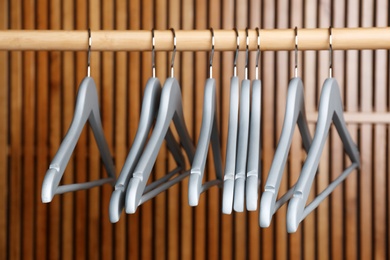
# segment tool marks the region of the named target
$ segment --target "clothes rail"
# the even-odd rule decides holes
[[[0,50],[46,50],[79,51],[88,49],[88,30],[71,31],[59,30],[0,30]],[[332,28],[333,50],[390,49],[390,27],[383,28]],[[108,30],[92,31],[92,51],[151,51],[151,31],[145,30],[130,30],[124,31]],[[282,50],[294,50],[294,29],[260,29],[261,50],[277,51]],[[177,46],[177,51],[206,51],[211,49],[211,34],[209,30],[176,30]],[[298,29],[299,50],[329,50],[329,31],[327,27],[322,29]],[[236,36],[234,30],[214,30],[215,36],[215,51],[232,51],[236,49]],[[173,38],[171,30],[155,30],[156,51],[168,51],[172,49],[173,43]],[[249,32],[249,50],[257,50],[257,33],[253,27]],[[240,42],[240,49],[245,50],[245,30],[239,30]]]

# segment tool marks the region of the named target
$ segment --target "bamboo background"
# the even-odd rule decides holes
[[[221,214],[221,191],[215,187],[202,196],[198,207],[190,208],[187,202],[187,179],[141,206],[135,215],[122,215],[119,223],[111,224],[108,218],[108,208],[112,187],[107,186],[56,196],[51,204],[42,204],[40,200],[41,184],[47,168],[71,122],[78,85],[86,74],[86,52],[5,52],[0,53],[0,259],[263,259],[390,259],[390,201],[389,128],[387,124],[371,123],[347,124],[361,152],[362,164],[360,171],[355,171],[317,209],[304,220],[296,234],[286,233],[286,205],[275,214],[271,227],[261,230],[258,224],[258,212],[248,212],[225,215]],[[115,29],[120,30],[143,29],[207,29],[256,28],[289,28],[366,27],[390,26],[389,2],[385,0],[340,1],[266,0],[233,1],[179,0],[84,1],[36,0],[0,0],[0,29],[51,29],[82,30]],[[136,131],[139,117],[143,88],[151,73],[151,52],[92,52],[91,74],[97,84],[100,101],[103,126],[118,172],[123,165]],[[340,84],[346,112],[389,112],[390,95],[389,70],[389,50],[355,51],[334,51],[334,76]],[[282,126],[288,82],[293,75],[293,52],[262,52],[260,77],[263,83],[262,116],[262,190],[270,167]],[[202,113],[203,89],[208,70],[206,52],[177,52],[174,73],[181,83],[186,123],[195,143],[199,135]],[[86,126],[63,177],[63,183],[83,182],[105,175],[91,131]],[[299,73],[305,85],[307,111],[316,112],[321,86],[328,74],[328,51],[306,51],[299,54]],[[217,82],[218,108],[223,157],[226,149],[230,78],[233,72],[233,52],[215,52],[213,74]],[[311,197],[318,193],[348,165],[338,136],[333,128],[323,154]],[[281,193],[294,183],[299,175],[306,154],[302,151],[299,133],[295,131],[294,139],[281,187]],[[152,177],[157,179],[174,167],[174,160],[165,147],[161,150]],[[159,52],[156,61],[157,76],[162,83],[168,75],[170,53]],[[244,78],[244,54],[240,53],[238,65],[239,77]],[[209,156],[207,179],[214,178],[212,160]],[[251,53],[250,78],[254,78],[255,53]],[[316,126],[311,123],[312,134]]]

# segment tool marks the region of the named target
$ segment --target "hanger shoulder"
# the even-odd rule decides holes
[[[246,205],[248,211],[254,211],[257,209],[258,199],[258,191],[260,183],[261,178],[260,173],[261,165],[260,167],[261,150],[261,141],[260,137],[261,133],[261,80],[254,80],[252,84],[252,95],[250,125],[250,131],[248,153],[247,171],[246,186]]]

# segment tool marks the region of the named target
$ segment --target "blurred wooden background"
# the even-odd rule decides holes
[[[341,186],[311,214],[303,221],[297,233],[289,235],[286,231],[286,205],[277,212],[269,229],[259,229],[257,212],[222,215],[221,210],[221,191],[215,188],[202,195],[199,206],[191,209],[187,202],[187,180],[140,207],[135,215],[122,215],[119,224],[110,224],[108,217],[108,205],[112,189],[108,186],[56,196],[51,204],[41,204],[40,197],[42,179],[72,119],[78,85],[86,74],[86,52],[5,52],[0,53],[0,259],[278,259],[390,259],[390,203],[389,126],[385,124],[360,123],[348,125],[354,139],[358,143],[362,160],[361,170],[353,172]],[[340,1],[266,0],[233,1],[179,0],[84,1],[36,0],[0,0],[0,29],[36,29],[97,30],[166,29],[170,27],[177,29],[230,29],[234,27],[287,28],[370,27],[390,26],[389,2],[385,0]],[[143,87],[151,74],[151,53],[93,52],[92,57],[92,76],[97,83],[103,120],[103,126],[118,172],[123,165],[137,128]],[[338,79],[344,100],[345,110],[349,112],[389,112],[390,93],[389,72],[389,51],[334,51],[334,76]],[[268,173],[283,122],[287,84],[293,73],[293,52],[262,52],[261,77],[263,83],[262,148],[262,188]],[[206,52],[177,52],[175,74],[181,83],[186,122],[195,143],[199,134],[202,113],[203,89],[208,70]],[[86,127],[64,175],[64,183],[80,182],[97,178],[105,174],[90,129]],[[328,74],[328,51],[299,53],[299,72],[305,85],[306,107],[308,111],[316,111],[321,86]],[[223,155],[226,149],[229,91],[229,83],[233,70],[233,52],[216,53],[214,59],[214,76],[217,81],[219,118]],[[348,165],[339,138],[332,128],[322,159],[311,197],[320,191]],[[296,131],[281,189],[281,193],[294,183],[300,172],[305,155],[302,149],[299,135]],[[161,177],[174,166],[174,161],[164,148],[160,153],[152,178]],[[157,54],[157,75],[163,83],[168,74],[170,54],[162,52]],[[244,54],[240,53],[238,66],[239,77],[244,75]],[[250,63],[250,78],[254,78],[255,60],[252,52]],[[214,172],[208,171],[208,178],[213,178]]]

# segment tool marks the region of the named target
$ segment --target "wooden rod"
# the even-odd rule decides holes
[[[0,50],[40,50],[85,51],[88,47],[88,31],[30,30],[0,30]],[[390,49],[390,27],[382,28],[332,28],[333,50]],[[113,31],[92,31],[92,50],[97,51],[150,51],[152,47],[151,38],[151,31],[141,30],[121,31],[117,30]],[[211,34],[209,30],[176,30],[177,51],[207,51],[211,49]],[[260,30],[261,50],[277,51],[282,50],[294,50],[294,29],[268,29]],[[329,50],[329,30],[325,29],[298,29],[298,50]],[[236,38],[234,30],[215,30],[215,51],[234,51],[236,47]],[[155,30],[156,51],[168,51],[173,49],[173,38],[171,30]],[[257,33],[252,28],[249,32],[249,50],[257,50]],[[239,30],[240,44],[240,50],[245,50],[245,30]]]
[[[390,124],[390,113],[386,112],[344,112],[344,118],[347,124]],[[316,112],[308,112],[307,115],[307,119],[309,123],[316,123],[318,118],[318,113]]]

